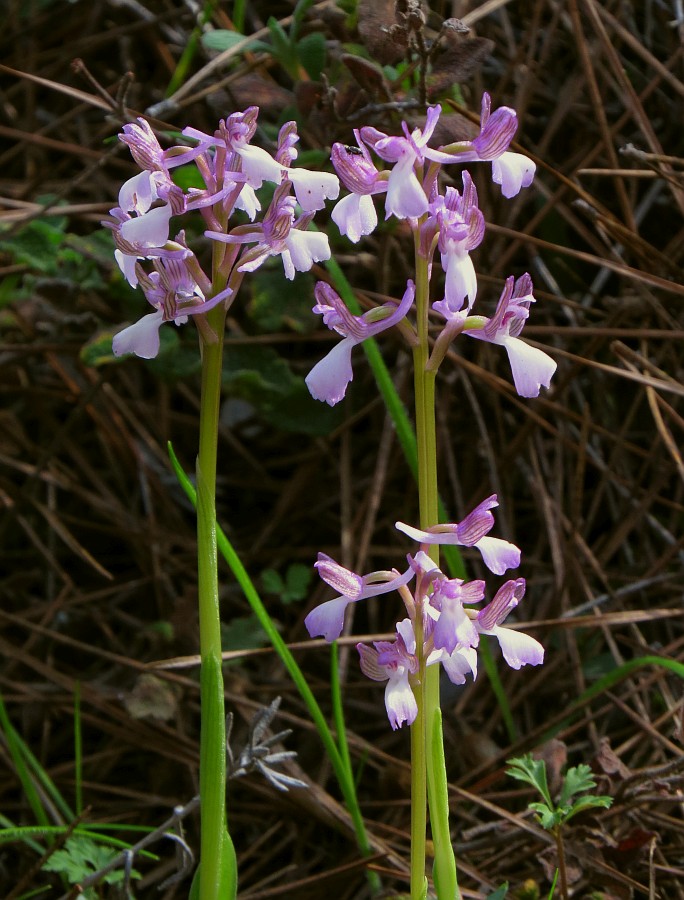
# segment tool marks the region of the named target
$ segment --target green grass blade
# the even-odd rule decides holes
[[[40,797],[27,763],[27,747],[14,728],[10,721],[3,701],[0,696],[0,725],[4,733],[7,747],[17,775],[20,781],[27,801],[37,822],[46,827],[49,823],[49,819]]]

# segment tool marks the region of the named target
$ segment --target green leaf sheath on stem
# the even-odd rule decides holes
[[[431,818],[433,840],[435,848],[435,856],[433,877],[438,898],[449,898],[449,900],[460,900],[461,895],[458,884],[456,867],[449,828],[449,800],[444,747],[441,710],[437,707],[432,714],[432,722],[427,722],[427,728],[432,730],[433,738],[431,745],[432,759],[428,777],[428,790],[430,809],[438,809],[446,811],[446,815]],[[445,834],[440,830],[446,828]],[[443,851],[448,846],[448,852]]]
[[[199,900],[232,900],[236,894],[235,855],[230,842],[226,840],[226,735],[218,581],[215,502],[218,423],[221,389],[222,359],[225,313],[221,304],[206,315],[207,333],[213,332],[213,340],[201,336],[202,368],[199,447],[196,469],[197,481],[197,521],[199,620],[201,668],[200,808],[201,831]]]
[[[273,623],[255,587],[231,543],[218,524],[216,530],[218,548],[243,591],[250,606],[270,640],[298,690],[316,727],[334,770],[352,820],[358,846],[364,856],[370,856],[372,851],[358,803],[352,771],[346,765],[323,713],[295,659]],[[169,456],[177,478],[189,501],[197,506],[197,492],[178,460],[169,442],[168,447]],[[379,875],[370,870],[367,874],[369,885],[375,893],[380,889]]]

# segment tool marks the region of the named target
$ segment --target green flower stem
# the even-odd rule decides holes
[[[275,626],[256,589],[234,548],[221,528],[216,526],[218,548],[242,589],[249,604],[283,663],[305,703],[331,762],[352,821],[359,847],[364,856],[370,856],[373,852],[366,831],[359,805],[352,770],[347,766],[324,715],[300,668],[290,650]],[[196,506],[198,501],[197,492],[181,466],[170,444],[168,451],[176,475],[189,500]],[[376,872],[369,870],[367,874],[368,882],[373,894],[380,890],[380,879]]]
[[[201,670],[200,806],[201,828],[201,861],[199,877],[199,900],[230,900],[234,897],[237,878],[234,852],[227,830],[226,807],[226,749],[225,718],[217,560],[215,495],[216,491],[216,468],[225,312],[221,303],[206,315],[206,328],[200,330],[202,365],[199,447],[196,470],[198,490],[197,516],[199,618]]]
[[[419,654],[419,676],[424,707],[420,728],[423,733],[422,739],[415,741],[417,751],[422,747],[422,758],[412,757],[412,779],[418,780],[426,777],[416,770],[426,769],[428,795],[434,852],[434,864],[433,877],[439,900],[459,900],[460,896],[457,880],[455,859],[450,837],[449,810],[441,718],[439,682],[439,666],[426,667],[424,657]],[[435,410],[435,371],[426,369],[429,356],[428,329],[429,285],[428,262],[420,253],[416,234],[416,297],[418,344],[414,351],[414,371],[420,524],[423,529],[438,523],[439,512]],[[439,549],[437,545],[430,548],[433,560],[439,564]],[[416,635],[418,646],[422,646],[422,640]],[[412,727],[416,728],[418,718]]]
[[[423,644],[422,621],[417,617],[414,625],[419,666],[419,672],[412,685],[417,706],[417,716],[410,727],[411,747],[411,836],[410,859],[410,900],[423,900],[427,892],[427,880],[425,875],[426,861],[427,804],[426,754],[424,657],[422,651]]]

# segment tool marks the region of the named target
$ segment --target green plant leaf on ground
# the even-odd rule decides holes
[[[118,855],[117,851],[96,842],[90,838],[78,835],[73,835],[67,839],[64,847],[54,852],[43,865],[44,870],[62,875],[73,885],[77,885],[86,878],[103,869]],[[108,884],[115,884],[121,882],[125,873],[121,870],[115,870],[104,875],[102,880]],[[141,877],[140,873],[132,869],[129,877],[137,879]],[[96,897],[95,891],[83,895],[89,897]]]
[[[232,618],[229,623],[222,624],[222,646],[224,651],[250,650],[259,648],[269,643],[268,638],[255,615],[252,614],[248,616]]]
[[[270,594],[275,594],[279,596],[283,604],[287,604],[301,600],[306,597],[313,574],[312,568],[302,563],[293,563],[288,566],[284,580],[276,570],[268,568],[262,571],[261,576],[265,591]]]
[[[340,422],[341,412],[319,403],[311,398],[303,378],[293,373],[287,361],[278,355],[274,348],[250,345],[229,345],[226,350],[223,374],[223,385],[227,396],[237,397],[248,402],[267,423],[282,430],[316,435],[326,434]]]

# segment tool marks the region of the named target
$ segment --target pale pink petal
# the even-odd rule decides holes
[[[339,638],[344,626],[344,616],[346,608],[353,600],[348,597],[343,596],[325,602],[315,607],[306,617],[304,623],[311,637],[322,636],[326,641],[331,642]]]
[[[450,680],[455,684],[461,684],[465,683],[467,673],[472,673],[474,679],[477,675],[477,653],[473,648],[467,647],[458,650],[449,656],[444,650],[440,660]]]
[[[163,321],[163,310],[159,310],[144,316],[137,322],[115,335],[112,342],[112,348],[115,356],[120,356],[126,353],[133,353],[142,359],[151,359],[156,357],[159,351],[160,345],[159,329]]]
[[[391,725],[394,731],[405,723],[412,724],[418,713],[417,703],[409,682],[407,669],[401,668],[390,675],[385,692],[385,703],[388,716]]]
[[[392,214],[401,219],[421,217],[428,209],[428,201],[424,191],[413,169],[414,155],[406,154],[396,163],[389,176],[385,207],[387,219]]]
[[[511,367],[515,387],[519,396],[530,398],[538,396],[542,385],[548,389],[552,377],[557,367],[556,362],[541,349],[532,347],[519,338],[506,337],[502,341],[507,353]]]
[[[465,242],[450,242],[451,246],[448,253],[442,254],[442,263],[445,269],[445,297],[448,308],[453,312],[461,310],[467,298],[467,310],[471,308],[476,298],[477,290],[477,279],[475,270],[472,260],[465,247]]]
[[[496,637],[500,645],[505,660],[510,667],[517,670],[526,665],[539,665],[543,663],[544,657],[544,648],[538,641],[530,636],[512,629],[501,626],[495,626],[491,631],[483,632]]]
[[[501,539],[486,536],[480,539],[474,546],[481,552],[483,560],[488,569],[495,574],[500,575],[510,568],[515,568],[520,565],[521,550],[513,544]]]
[[[311,171],[304,169],[287,169],[287,177],[292,182],[297,201],[304,212],[313,212],[324,208],[326,199],[335,200],[339,195],[340,186],[338,177],[331,173]]]
[[[499,158],[492,161],[492,178],[495,183],[501,185],[502,193],[505,197],[510,198],[516,196],[520,191],[522,187],[528,187],[532,182],[536,169],[535,163],[524,155],[513,152],[505,152]]]
[[[138,279],[135,267],[137,257],[128,255],[123,253],[116,248],[114,252],[116,262],[130,285],[135,288],[138,284]]]
[[[300,272],[305,272],[310,270],[314,263],[330,259],[331,253],[327,235],[322,232],[303,231],[295,228],[290,230],[285,242],[286,246],[290,253],[294,268]]]
[[[172,213],[170,205],[166,205],[152,209],[142,215],[124,221],[120,227],[121,237],[131,244],[143,248],[148,247],[159,248],[165,245],[169,237],[169,224]]]
[[[349,238],[352,242],[357,243],[363,235],[371,234],[377,226],[377,215],[371,195],[349,194],[337,203],[330,214],[342,234]]]
[[[315,399],[327,402],[331,407],[341,401],[345,394],[347,386],[353,378],[353,372],[351,364],[351,352],[357,342],[352,338],[348,337],[335,345],[329,353],[314,366],[305,379],[308,388],[311,394]]]

